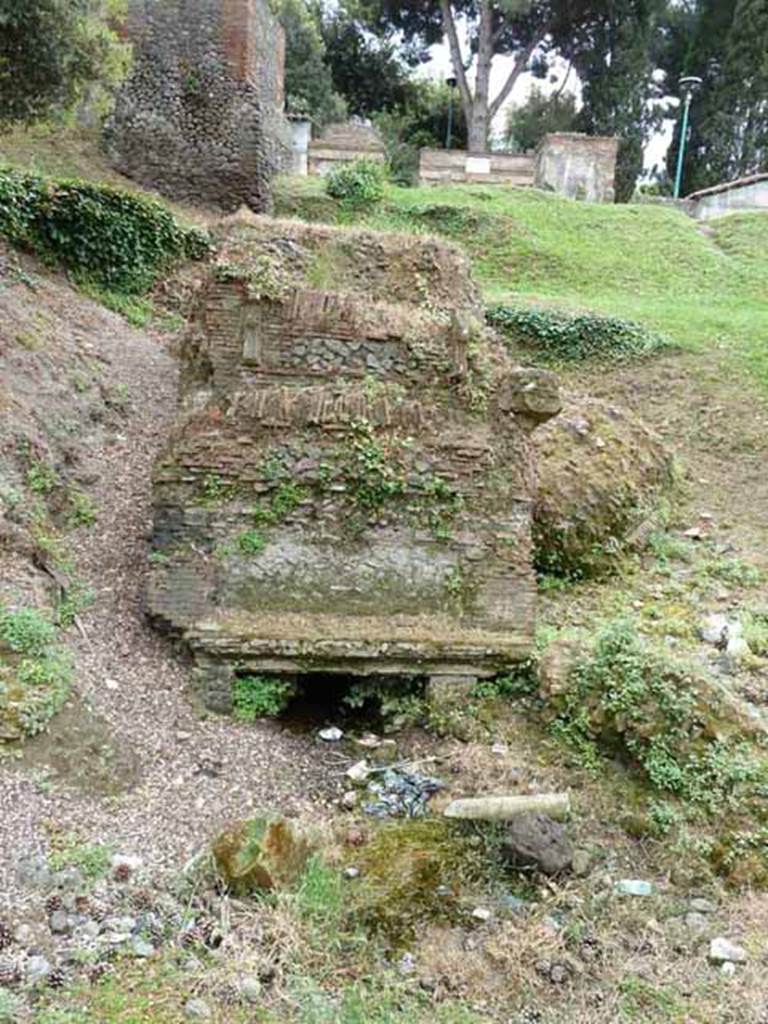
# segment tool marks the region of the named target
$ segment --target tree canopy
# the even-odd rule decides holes
[[[117,12],[119,4],[109,0],[0,0],[0,128],[41,120],[74,106],[94,83],[111,83],[119,79],[125,67],[127,54],[107,20]]]

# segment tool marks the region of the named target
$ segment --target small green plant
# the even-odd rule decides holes
[[[263,533],[253,529],[249,529],[240,533],[237,538],[237,548],[242,554],[253,557],[257,556],[263,551],[267,544],[267,540]]]
[[[593,314],[570,314],[566,312],[500,305],[487,310],[488,323],[502,331],[509,340],[536,349],[548,358],[566,361],[582,361],[590,359],[615,360],[648,356],[670,347],[670,342],[662,336],[635,322]]]
[[[723,737],[719,716],[728,714],[714,688],[705,685],[689,668],[654,651],[638,635],[636,625],[626,619],[608,624],[598,635],[592,652],[580,660],[571,672],[571,688],[554,698],[556,712],[551,726],[556,736],[570,745],[588,767],[598,767],[601,752],[622,756],[641,771],[652,788],[677,796],[712,813],[767,782],[765,759],[744,739]]]
[[[148,327],[153,321],[155,314],[155,307],[150,300],[131,294],[127,294],[107,288],[87,278],[79,277],[77,281],[77,286],[82,293],[108,309],[122,316],[128,323],[137,328],[142,329]]]
[[[277,717],[287,706],[295,695],[296,687],[294,682],[276,677],[257,675],[243,675],[236,678],[233,690],[233,710],[235,718],[240,721],[250,723],[264,717]]]
[[[17,1024],[22,1018],[22,1013],[24,1005],[20,997],[19,997],[4,987],[0,987],[0,1024]]]
[[[56,634],[54,625],[44,613],[35,608],[25,607],[13,610],[0,606],[0,643],[16,653],[34,656],[41,656],[48,646],[54,642]]]
[[[28,467],[26,476],[27,484],[32,492],[36,494],[46,495],[52,492],[58,483],[58,477],[54,469],[47,463],[42,460],[36,459],[32,459]]]
[[[333,169],[325,178],[325,187],[327,194],[348,206],[357,208],[374,206],[384,198],[385,193],[386,171],[383,165],[370,159],[362,158]]]
[[[423,683],[414,680],[402,679],[382,681],[375,679],[361,679],[354,682],[343,697],[343,702],[348,708],[361,709],[367,705],[376,709],[384,719],[399,719],[402,724],[415,725],[426,721],[428,712]]]
[[[83,585],[78,579],[70,575],[69,585],[60,600],[57,608],[59,624],[65,628],[74,624],[78,616],[88,608],[92,606],[95,600],[95,595],[92,589]]]
[[[97,516],[92,499],[86,493],[76,490],[68,490],[67,495],[67,509],[65,513],[65,522],[68,527],[72,528],[92,526],[96,521]]]
[[[741,621],[744,638],[755,657],[768,658],[768,611],[745,611],[741,617]]]
[[[69,867],[76,867],[87,881],[95,882],[106,876],[110,867],[112,852],[109,846],[104,844],[83,842],[73,835],[56,836],[54,848],[49,855],[48,860],[51,868],[57,871]]]
[[[268,526],[280,523],[307,499],[307,489],[289,480],[280,483],[267,502],[263,502],[254,507],[251,515],[255,526]]]
[[[200,488],[201,502],[207,506],[214,507],[232,498],[236,490],[235,485],[221,478],[218,474],[208,473],[202,480]]]

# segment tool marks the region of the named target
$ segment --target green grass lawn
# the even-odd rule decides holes
[[[768,391],[768,214],[735,214],[709,223],[706,228],[679,211],[655,205],[597,205],[581,203],[531,189],[467,185],[388,190],[385,201],[375,210],[361,215],[339,210],[322,192],[322,183],[315,179],[282,179],[277,190],[277,212],[319,219],[360,222],[375,228],[440,234],[460,244],[467,252],[488,302],[510,301],[595,311],[640,321],[669,335],[679,345],[688,349],[717,348],[734,357]]]

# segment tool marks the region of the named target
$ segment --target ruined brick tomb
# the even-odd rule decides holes
[[[531,563],[532,429],[560,409],[553,375],[515,367],[483,324],[481,308],[462,256],[440,241],[252,218],[223,227],[216,260],[199,292],[193,326],[183,346],[181,399],[177,429],[155,470],[153,548],[148,597],[150,614],[160,626],[183,636],[195,658],[201,695],[210,708],[230,710],[234,677],[240,674],[394,676],[464,681],[497,674],[530,651],[534,622],[535,581]]]

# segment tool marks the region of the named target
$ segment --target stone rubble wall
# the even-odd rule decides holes
[[[515,155],[502,153],[470,154],[463,150],[421,149],[419,176],[422,184],[440,184],[469,182],[541,188],[572,198],[593,202],[613,202],[615,170],[618,142],[615,138],[594,137],[576,133],[553,133],[545,136],[534,154]]]
[[[113,163],[121,173],[176,200],[201,202],[232,211],[244,204],[259,212],[269,208],[271,177],[290,160],[290,132],[283,115],[284,35],[265,0],[129,0],[126,36],[134,45],[133,70],[118,94],[115,110],[105,129],[105,147]]]
[[[153,554],[148,596],[150,614],[159,625],[186,638],[198,662],[201,692],[209,705],[225,711],[235,671],[302,673],[491,675],[528,654],[533,639],[536,586],[532,563],[531,521],[535,474],[530,431],[559,410],[559,397],[551,373],[516,369],[484,326],[475,290],[457,250],[428,238],[402,241],[396,236],[253,218],[247,227],[232,223],[219,239],[217,261],[198,293],[197,311],[182,353],[181,407],[177,429],[155,472]],[[313,280],[326,264],[333,266],[335,281],[321,288]]]

